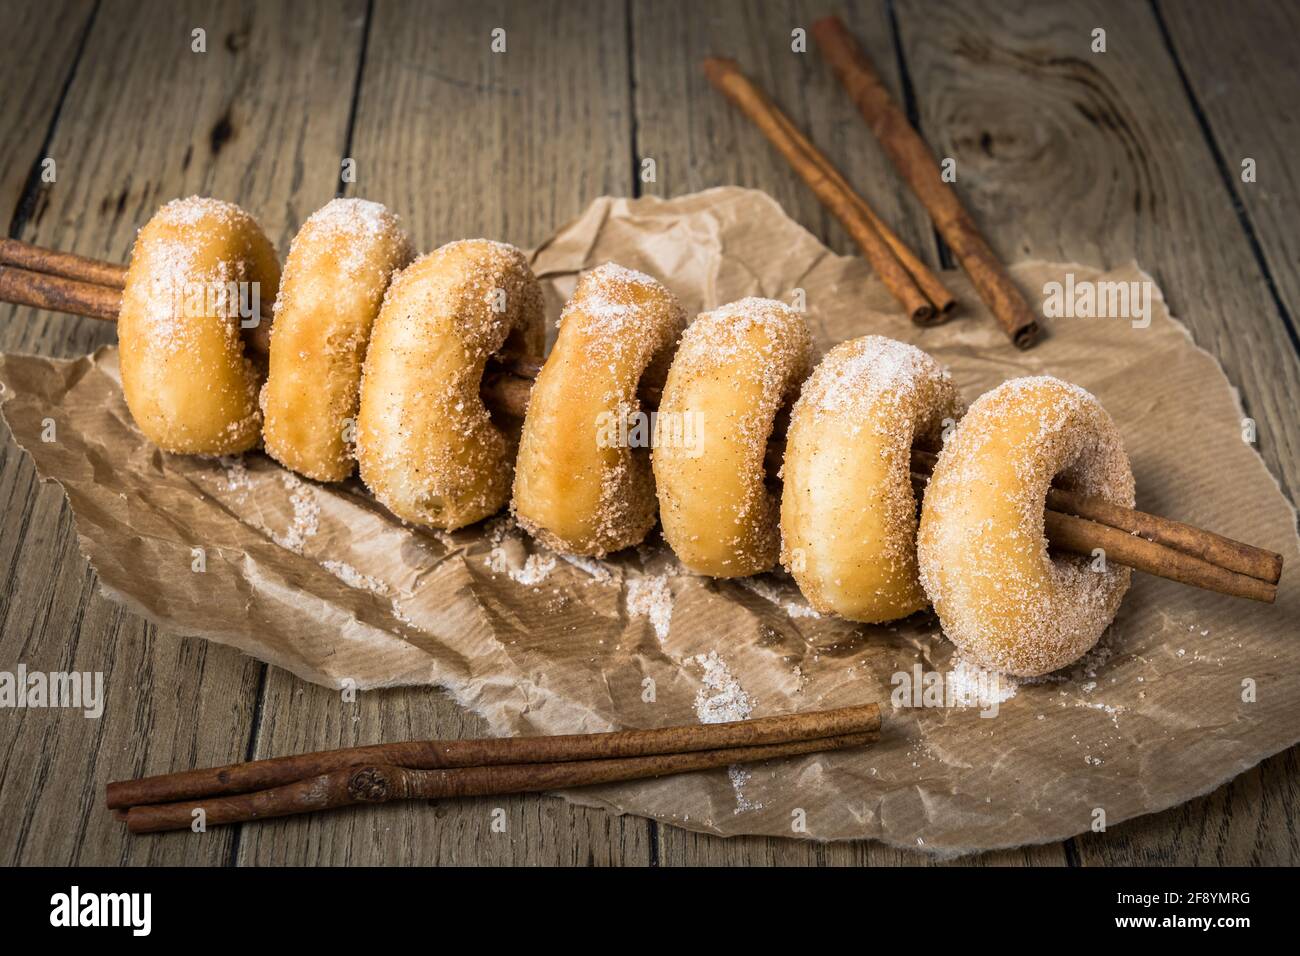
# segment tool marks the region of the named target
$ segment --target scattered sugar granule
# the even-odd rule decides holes
[[[493,574],[506,574],[514,581],[525,586],[536,586],[545,580],[557,565],[557,557],[542,547],[535,553],[528,553],[524,539],[515,533],[517,526],[512,518],[507,515],[490,523],[486,529],[487,539],[492,546],[485,560],[485,564]]]
[[[281,546],[296,553],[301,553],[308,539],[317,533],[319,526],[319,504],[316,500],[310,486],[291,473],[285,472],[282,478],[283,485],[290,493],[290,499],[293,509],[293,519],[289,528],[281,535],[271,534],[274,541]]]
[[[228,492],[242,491],[251,488],[252,484],[249,478],[247,468],[242,456],[235,455],[231,456],[221,456],[218,460],[224,471],[224,490]]]
[[[511,579],[525,586],[534,586],[545,580],[557,564],[556,558],[552,555],[536,553],[528,556],[521,568],[511,569],[509,573]]]
[[[744,812],[759,810],[763,808],[763,803],[751,801],[744,793],[744,787],[752,777],[751,773],[740,766],[734,765],[728,768],[728,774],[736,797],[736,806],[733,813],[738,815]]]
[[[1005,702],[1016,696],[1020,685],[1015,679],[996,671],[983,668],[965,659],[957,658],[953,667],[945,676],[947,696],[958,706],[973,706],[985,709]]]
[[[565,554],[561,556],[567,563],[584,572],[594,580],[601,583],[610,582],[613,578],[613,574],[606,566],[596,559],[580,556]]]
[[[631,617],[643,617],[648,619],[654,630],[657,638],[661,644],[665,642],[669,634],[673,607],[671,591],[668,584],[666,575],[646,576],[630,579],[626,584],[625,600],[627,613]]]
[[[757,703],[741,686],[715,650],[705,655],[696,655],[687,661],[703,668],[703,687],[696,693],[695,708],[699,722],[706,724],[738,721],[747,719]]]
[[[378,595],[387,595],[389,590],[387,584],[372,576],[364,574],[351,565],[344,562],[327,560],[320,562],[321,566],[350,587],[369,591]]]
[[[760,577],[736,578],[737,583],[745,587],[760,597],[781,608],[791,619],[806,618],[820,618],[821,614],[805,602],[797,600],[787,600],[781,590],[769,581],[764,580]]]
[[[411,627],[416,628],[418,627],[414,621],[404,612],[399,603],[399,599],[395,597],[391,599],[391,613],[396,620]]]

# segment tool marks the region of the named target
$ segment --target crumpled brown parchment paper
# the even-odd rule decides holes
[[[599,199],[533,254],[553,320],[580,271],[610,259],[661,277],[693,313],[745,296],[803,297],[819,350],[856,335],[876,332],[919,344],[951,367],[968,401],[1010,376],[1051,372],[1095,392],[1122,429],[1138,480],[1139,506],[1282,552],[1288,562],[1275,607],[1251,604],[1140,575],[1099,648],[1069,671],[1031,683],[1005,683],[960,707],[896,707],[895,674],[952,670],[955,655],[929,614],[875,628],[814,616],[783,574],[727,583],[684,574],[659,538],[605,562],[569,560],[540,549],[503,517],[452,535],[406,528],[370,500],[357,482],[326,487],[299,480],[259,454],[223,463],[163,454],[134,429],[120,392],[115,348],[72,362],[0,356],[4,417],[45,478],[59,481],[70,498],[82,547],[108,593],[169,630],[223,642],[324,686],[440,685],[502,735],[595,731],[790,712],[875,700],[885,705],[886,734],[869,750],[567,793],[569,799],[723,835],[756,834],[833,839],[867,837],[944,854],[1054,840],[1170,806],[1202,794],[1300,738],[1300,655],[1295,512],[1243,434],[1243,411],[1219,366],[1168,314],[1155,284],[1149,327],[1122,319],[1048,320],[1049,338],[1029,353],[1012,349],[959,273],[944,276],[963,304],[960,319],[931,330],[911,326],[861,260],[833,255],[762,193],[724,187],[671,200]],[[1085,266],[1029,262],[1013,271],[1034,302],[1049,280],[1149,280],[1132,265],[1105,275]],[[963,688],[984,675],[965,670]]]

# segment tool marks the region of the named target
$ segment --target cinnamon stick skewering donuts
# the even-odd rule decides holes
[[[918,515],[910,474],[913,443],[938,444],[943,427],[960,416],[963,404],[949,372],[927,353],[901,342],[872,334],[833,347],[807,380],[792,413],[782,470],[782,559],[813,608],[863,622],[883,622],[905,617],[929,604],[918,578],[915,542]]]
[[[246,352],[240,325],[260,322],[260,305],[276,299],[280,274],[276,252],[254,219],[236,205],[212,199],[193,197],[166,203],[138,233],[128,271],[118,321],[122,383],[127,404],[137,425],[152,442],[168,452],[213,456],[241,453],[258,445],[262,421],[256,400],[262,372]]]
[[[1118,563],[1188,585],[1272,604],[1283,562],[1280,555],[1092,496],[1054,488],[1047,497],[1046,529],[1054,549],[1087,555],[1101,548]],[[112,320],[117,319],[128,268],[9,241],[0,251],[0,298],[37,307]],[[131,309],[138,309],[135,318],[161,319],[162,340],[176,331],[169,319],[182,320],[176,327],[206,313],[220,317],[205,330],[245,323],[240,292],[230,297],[229,283],[198,280],[183,274],[175,285],[200,291],[196,311],[175,304],[178,297],[159,294],[165,315],[149,315],[149,291],[154,284],[146,279],[136,287],[141,296],[128,308],[127,325],[132,321]],[[124,335],[123,366],[128,393],[146,392],[145,402],[131,400],[142,419],[153,410],[146,401],[151,373],[168,387],[180,387],[193,393],[225,387],[221,379],[206,380],[207,366],[190,363],[178,377],[170,378],[157,348],[150,355],[136,356],[141,336]],[[516,361],[503,351],[499,364],[490,367],[480,391],[487,406],[504,419],[522,419],[538,364],[534,359]],[[249,424],[224,422],[219,440],[207,446],[174,444],[156,428],[145,423],[142,430],[164,446],[211,454],[235,450],[253,441]],[[258,377],[259,357],[267,351],[268,323],[242,329],[252,356],[250,379]],[[222,203],[194,199],[175,203],[184,213],[171,212],[174,220],[187,217],[203,229],[203,209],[237,209]],[[914,451],[913,471],[929,472],[934,461]],[[206,295],[217,288],[224,297],[219,308],[207,309]],[[189,239],[187,228],[174,229],[172,238],[182,244]],[[261,279],[234,280],[234,284],[261,288]],[[97,275],[105,284],[91,285],[81,279]],[[773,444],[768,453],[779,455],[784,446]],[[220,377],[232,366],[216,363]],[[239,442],[228,441],[231,432],[243,435]],[[132,370],[138,356],[144,368]],[[244,348],[232,349],[238,360]],[[45,270],[32,273],[26,265]],[[184,415],[177,416],[185,432]],[[247,317],[259,318],[256,308]]]
[[[267,380],[262,390],[263,438],[267,453],[289,469],[318,481],[342,481],[355,467],[353,449],[363,364],[372,326],[393,274],[413,258],[412,246],[397,217],[380,204],[353,198],[332,200],[306,220],[292,242],[274,309]]]
[[[413,262],[393,279],[373,327],[364,367],[358,423],[357,455],[362,479],[378,500],[404,521],[449,531],[478,521],[503,508],[510,494],[515,439],[493,421],[479,394],[486,364],[492,356],[540,355],[543,347],[543,302],[540,288],[522,252],[510,245],[484,240],[452,242]]]
[[[669,370],[658,412],[653,466],[664,537],[684,565],[695,572],[720,577],[748,576],[773,568],[779,555],[778,501],[766,486],[765,457],[778,411],[792,399],[810,366],[812,347],[809,330],[799,314],[778,300],[747,298],[699,316],[685,331]]]
[[[673,294],[649,276],[610,263],[583,274],[560,318],[557,340],[533,387],[523,427],[517,463],[512,508],[519,523],[548,547],[571,554],[601,556],[639,543],[656,521],[656,499],[649,457],[649,426],[634,421],[641,412],[637,392],[643,377],[660,377],[676,340],[685,325],[685,314]]]
[[[1045,499],[1052,484],[1131,509],[1134,504],[1134,478],[1117,428],[1095,397],[1078,386],[1047,376],[1014,379],[983,395],[971,406],[940,454],[925,493],[917,541],[920,576],[946,634],[974,662],[1017,676],[1036,677],[1070,664],[1089,650],[1111,622],[1130,583],[1131,570],[1096,557],[1049,553],[1045,533]]]

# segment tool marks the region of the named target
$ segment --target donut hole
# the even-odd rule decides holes
[[[524,325],[519,325],[511,329],[498,352],[489,358],[489,368],[495,367],[503,369],[515,365],[530,365],[534,378],[544,356],[535,354],[530,342],[532,331]]]
[[[939,454],[945,444],[942,435],[943,422],[939,421],[930,426],[914,429],[911,440],[907,447],[909,476],[912,489],[916,514],[918,521],[923,507],[923,496]]]
[[[776,412],[766,445],[763,463],[765,489],[779,499],[784,485],[780,473],[783,466],[785,451],[785,440],[794,406],[798,396],[797,391],[786,399]]]
[[[1079,492],[1085,489],[1087,483],[1084,471],[1084,456],[1080,455],[1056,470],[1050,477],[1038,497],[1043,516],[1040,520],[1040,527],[1045,527],[1046,521],[1045,514],[1048,509],[1047,497],[1053,489],[1071,492]],[[1047,548],[1050,557],[1054,560],[1078,561],[1085,563],[1091,559],[1054,547],[1049,540]]]

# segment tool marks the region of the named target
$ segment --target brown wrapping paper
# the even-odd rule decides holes
[[[568,794],[569,799],[723,835],[756,834],[833,839],[867,837],[944,854],[1054,840],[1174,805],[1215,787],[1300,738],[1300,654],[1295,513],[1243,434],[1243,411],[1220,367],[1170,318],[1154,285],[1149,326],[1120,319],[1048,319],[1048,339],[1029,353],[1012,349],[960,274],[944,276],[963,304],[960,319],[924,330],[908,322],[860,259],[835,256],[760,193],[727,187],[672,200],[599,199],[533,255],[553,320],[579,271],[610,259],[663,278],[692,313],[750,294],[805,301],[818,348],[870,331],[916,343],[950,365],[968,400],[1011,376],[1051,372],[1096,393],[1122,429],[1137,477],[1140,506],[1284,553],[1287,563],[1275,607],[1251,604],[1137,574],[1116,621],[1097,649],[1066,673],[1018,685],[1007,682],[962,706],[898,706],[895,675],[954,669],[954,652],[927,613],[890,626],[860,626],[813,615],[783,574],[725,583],[684,574],[659,538],[604,562],[566,560],[537,547],[503,517],[452,535],[405,528],[369,499],[357,482],[328,487],[299,480],[259,454],[227,463],[166,455],[150,445],[133,426],[121,396],[114,348],[71,362],[0,356],[4,417],[45,478],[59,481],[70,499],[81,544],[107,592],[168,630],[223,642],[324,686],[440,685],[502,735],[596,731],[780,713],[876,700],[886,705],[884,738],[871,749]],[[1095,268],[1031,262],[1013,271],[1034,302],[1048,281],[1097,279]],[[966,669],[947,686],[969,690],[985,675]],[[1129,265],[1102,278],[1139,282],[1148,278]]]

